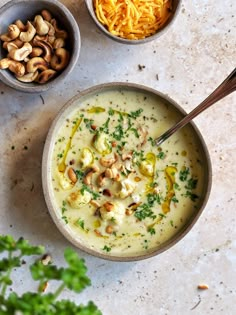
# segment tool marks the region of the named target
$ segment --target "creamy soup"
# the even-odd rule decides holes
[[[81,243],[89,248],[98,252],[116,256],[138,256],[152,251],[173,237],[180,231],[199,208],[203,189],[203,175],[202,156],[198,149],[199,145],[192,127],[186,127],[174,135],[160,147],[156,147],[154,139],[182,118],[176,109],[157,96],[123,89],[118,91],[105,91],[79,102],[60,124],[53,148],[51,171],[52,188],[54,197],[53,202],[57,209],[57,214],[64,222],[69,233]]]

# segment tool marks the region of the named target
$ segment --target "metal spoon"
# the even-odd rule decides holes
[[[178,130],[179,130],[192,120],[194,118],[206,109],[228,95],[236,90],[236,67],[232,72],[214,91],[201,103],[181,120],[175,125],[168,130],[156,139],[155,138],[155,143],[158,147],[173,134]]]

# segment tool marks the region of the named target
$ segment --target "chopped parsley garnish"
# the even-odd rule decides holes
[[[153,146],[155,146],[156,145],[155,140],[151,137],[149,137],[148,140],[151,144]]]
[[[156,203],[161,204],[161,198],[159,194],[148,194],[147,196],[147,200],[149,205],[153,206],[155,202],[158,202]]]
[[[99,128],[100,132],[105,132],[103,133],[109,134],[109,131],[108,126],[110,121],[110,117],[108,117],[108,118],[104,124]]]
[[[163,160],[166,156],[166,154],[162,151],[158,153],[157,157],[158,159],[162,159]]]
[[[178,190],[182,190],[181,189],[178,183],[173,183],[173,187],[174,189],[180,191]]]
[[[111,247],[108,247],[107,245],[103,245],[105,246],[101,249],[107,252],[110,252],[111,251]]]
[[[95,192],[88,186],[84,184],[83,185],[81,189],[81,193],[83,196],[85,191],[86,191],[92,194],[94,200],[95,198],[95,200],[100,197],[100,194],[96,192]]]
[[[62,209],[62,214],[64,214],[67,210],[66,206],[66,202],[64,199],[62,202],[62,206],[61,211]]]
[[[117,125],[115,128],[115,130],[112,134],[112,137],[117,140],[119,141],[120,140],[124,137],[123,127],[121,125]]]
[[[185,195],[183,196],[188,197],[194,202],[199,198],[199,196],[195,194],[190,191],[186,191]]]
[[[139,108],[141,109],[136,110],[138,111],[130,112],[128,115],[128,116],[134,119],[135,119],[139,117],[143,111],[143,109]]]
[[[74,223],[79,226],[84,230],[85,229],[84,224],[84,220],[83,220],[80,218]]]
[[[173,220],[170,220],[170,224],[173,228],[174,226]]]
[[[198,179],[190,178],[189,180],[188,178],[187,185],[185,185],[185,187],[187,190],[191,190],[196,188],[197,187]]]
[[[124,119],[122,113],[118,112],[119,115],[118,122],[123,122]]]
[[[139,135],[137,129],[133,128],[131,128],[130,131],[132,131],[137,139],[138,137],[139,139]]]
[[[140,205],[135,212],[135,217],[141,221],[148,217],[154,220],[156,217],[156,216],[152,210],[152,205],[146,204],[148,203],[144,203]]]
[[[92,130],[91,125],[93,125],[94,121],[95,120],[91,119],[84,118],[84,122],[87,129],[88,128],[90,132],[94,132],[94,130]]]
[[[148,232],[152,235],[156,234],[156,232],[154,228],[153,227],[149,227],[151,228],[148,228]]]
[[[177,196],[173,196],[171,200],[173,201],[171,202],[177,203],[180,201],[175,197]]]
[[[66,217],[65,215],[61,217],[64,221],[67,225],[68,224],[68,220],[67,215]]]
[[[183,167],[179,174],[179,179],[182,181],[186,181],[189,174],[190,173],[189,168],[184,167],[184,169]]]
[[[108,113],[109,116],[113,116],[115,112],[114,111],[112,108],[109,108]]]
[[[134,157],[138,157],[142,160],[145,160],[144,155],[144,151],[142,150],[140,151],[133,151],[133,157],[136,158]]]
[[[76,175],[79,180],[83,180],[84,174],[84,172],[80,170],[75,170]]]

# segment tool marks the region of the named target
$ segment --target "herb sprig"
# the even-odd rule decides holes
[[[40,290],[48,281],[53,280],[59,281],[60,283],[56,291],[42,294],[42,289],[37,292],[27,292],[20,296],[15,292],[7,293],[7,288],[12,284],[11,275],[12,271],[21,266],[23,257],[35,255],[42,255],[44,252],[44,247],[40,246],[31,246],[27,240],[20,238],[16,241],[12,236],[8,235],[4,236],[0,234],[0,315],[13,315],[17,314],[28,315],[60,315],[64,314],[79,315],[103,315],[94,303],[90,302],[86,305],[77,305],[73,302],[68,300],[58,300],[58,297],[65,288],[69,289],[78,293],[91,284],[90,279],[86,276],[87,269],[85,265],[84,260],[79,258],[77,254],[72,249],[67,248],[64,253],[64,257],[68,267],[59,267],[51,264],[45,266],[41,260],[36,261],[30,268],[33,279],[39,281]]]

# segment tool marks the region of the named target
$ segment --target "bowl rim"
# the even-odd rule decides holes
[[[27,83],[20,82],[12,76],[5,72],[7,70],[0,70],[0,81],[14,89],[22,92],[29,93],[39,93],[44,92],[52,88],[57,84],[63,81],[67,75],[71,73],[75,66],[78,60],[81,48],[81,37],[79,27],[74,17],[68,8],[64,4],[57,0],[42,0],[38,3],[43,6],[45,2],[45,8],[49,4],[51,4],[58,8],[61,13],[66,17],[68,22],[74,30],[73,35],[73,42],[74,46],[73,53],[73,59],[71,53],[71,58],[69,63],[65,69],[56,77],[50,81],[44,84],[39,84],[33,86]],[[13,6],[18,5],[18,6],[22,4],[27,5],[34,5],[34,1],[28,0],[11,0],[3,5],[0,9],[0,16],[2,15],[9,9]],[[2,43],[0,40],[0,44]]]
[[[50,150],[53,146],[53,134],[61,117],[74,103],[74,102],[94,94],[99,91],[102,92],[120,88],[130,90],[149,93],[154,95],[170,103],[178,112],[184,116],[187,115],[186,111],[177,103],[167,95],[154,89],[141,84],[122,82],[114,82],[110,83],[105,83],[93,86],[79,93],[74,96],[64,104],[55,117],[49,129],[46,139],[43,151],[41,175],[42,175],[42,184],[44,196],[48,210],[53,220],[60,232],[64,235],[67,240],[81,250],[93,256],[107,260],[112,261],[126,262],[144,260],[158,255],[174,246],[177,243],[190,231],[197,221],[202,213],[208,201],[212,185],[212,167],[209,152],[206,144],[197,126],[192,122],[189,123],[194,130],[202,147],[203,154],[205,155],[205,159],[207,172],[207,177],[208,181],[206,185],[206,189],[202,203],[197,211],[176,235],[162,244],[158,248],[153,250],[150,252],[138,255],[122,256],[107,254],[98,252],[85,246],[73,238],[69,232],[64,228],[66,224],[63,220],[59,220],[55,212],[50,196],[50,187],[49,183],[50,179],[50,172],[49,172],[51,160],[49,159],[50,155]]]
[[[94,11],[91,7],[91,2],[93,2],[93,0],[85,0],[86,5],[89,13],[92,19],[98,28],[108,37],[112,39],[117,42],[124,44],[128,44],[132,45],[143,44],[147,43],[156,39],[165,33],[171,26],[174,22],[180,10],[182,0],[177,0],[178,2],[175,11],[173,15],[170,19],[168,19],[167,23],[154,34],[150,36],[143,39],[135,40],[131,40],[119,37],[112,34],[106,29],[106,27],[101,24],[98,20]]]

